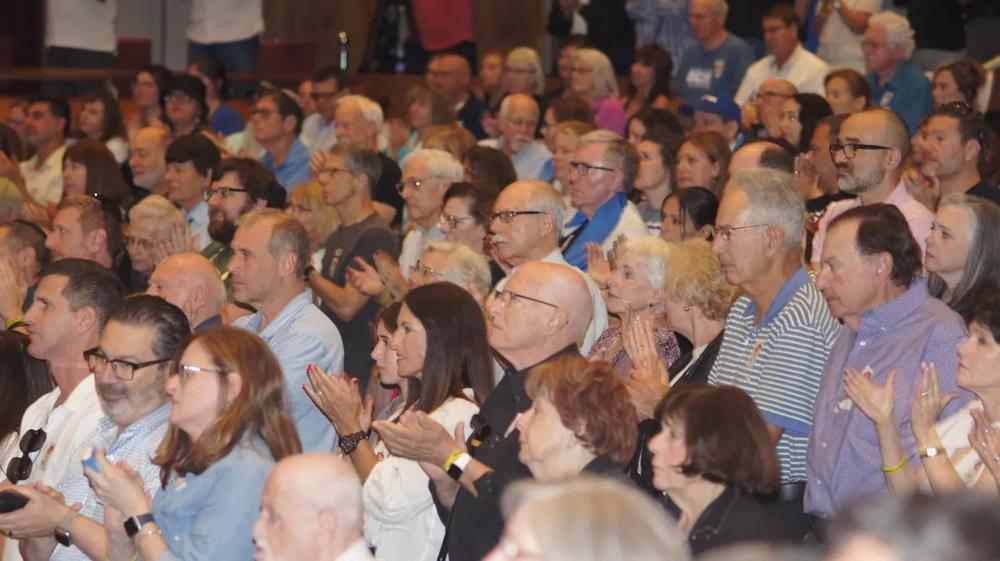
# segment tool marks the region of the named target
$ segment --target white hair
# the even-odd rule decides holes
[[[610,60],[605,54],[598,50],[591,48],[578,49],[574,57],[574,62],[580,61],[586,65],[592,71],[591,75],[594,86],[594,98],[600,98],[611,96],[617,96],[619,92],[617,83],[612,64]]]
[[[525,481],[513,483],[503,495],[501,503],[503,513],[509,519],[516,514],[526,518],[542,549],[542,557],[548,561],[605,561],[613,558],[634,561],[689,561],[690,555],[686,541],[666,511],[651,498],[636,488],[611,478],[581,476],[567,481],[552,483]]]
[[[622,253],[632,255],[636,258],[641,273],[645,276],[652,286],[654,291],[663,289],[664,279],[670,260],[670,254],[674,246],[658,237],[648,235],[626,240],[622,245]]]
[[[186,226],[187,223],[182,213],[168,200],[162,196],[155,194],[150,194],[133,206],[128,213],[129,222],[155,221],[155,232],[159,235],[165,235],[175,226]]]
[[[743,192],[748,199],[747,216],[751,224],[769,225],[777,228],[784,233],[785,248],[791,250],[800,248],[803,229],[805,208],[803,197],[793,188],[793,176],[787,172],[770,169],[750,169],[734,173],[725,187],[725,196],[737,192]]]
[[[540,108],[537,102],[530,96],[523,94],[512,94],[507,96],[502,100],[497,114],[502,118],[506,118],[509,116],[510,106],[519,99],[529,101],[535,109],[536,121],[537,122],[540,112]]]
[[[517,47],[510,51],[507,56],[505,61],[505,65],[529,66],[532,70],[534,82],[534,95],[541,95],[545,93],[545,75],[542,64],[541,58],[536,50],[529,47]]]
[[[401,163],[401,168],[405,169],[408,166],[421,161],[425,164],[427,172],[434,178],[448,179],[451,182],[461,182],[465,173],[462,164],[450,153],[442,150],[430,149],[417,149],[410,153]]]
[[[892,11],[885,11],[873,15],[869,18],[868,26],[881,28],[885,31],[888,42],[892,45],[902,49],[904,60],[909,60],[911,57],[915,48],[914,32],[910,24],[906,18]]]
[[[489,294],[492,278],[488,262],[484,254],[476,251],[466,244],[437,240],[429,243],[423,253],[433,251],[443,253],[447,260],[447,266],[443,273],[444,279],[463,288],[467,287],[474,288],[479,294],[484,295]]]
[[[347,95],[338,100],[338,106],[345,103],[353,103],[357,105],[365,121],[375,126],[376,130],[380,130],[384,123],[384,114],[380,105],[376,102],[367,97],[360,95]]]

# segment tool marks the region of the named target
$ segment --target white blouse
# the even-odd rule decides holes
[[[968,436],[974,425],[972,410],[980,410],[984,407],[979,400],[974,400],[947,418],[939,420],[936,424],[936,430],[947,453],[949,460],[964,483],[970,488],[976,485],[984,470],[984,465],[975,449],[969,443]],[[930,484],[925,474],[920,487],[927,492],[931,491]]]
[[[437,513],[429,488],[429,478],[417,462],[390,455],[382,440],[373,449],[380,460],[372,470],[363,486],[363,498],[365,510],[364,534],[367,541],[375,549],[376,557],[382,561],[435,561],[446,531]],[[480,410],[473,401],[450,397],[445,403],[428,415],[452,434],[460,421],[468,428],[471,417]]]

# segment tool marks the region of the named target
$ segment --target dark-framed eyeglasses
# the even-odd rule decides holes
[[[735,231],[770,226],[767,224],[750,224],[752,225],[737,226],[735,227],[726,225],[713,227],[713,235],[723,241],[729,241]]]
[[[893,148],[886,146],[869,144],[855,143],[848,143],[844,144],[838,143],[830,144],[829,149],[831,159],[835,159],[838,152],[842,153],[846,159],[850,160],[855,158],[858,150],[866,150],[870,151],[883,150],[890,150]]]
[[[251,109],[249,113],[251,117],[258,116],[258,115],[263,118],[268,118],[272,115],[278,113],[278,111],[268,108],[258,108],[256,107]]]
[[[110,367],[112,373],[117,378],[124,381],[130,381],[134,379],[135,371],[143,368],[168,362],[173,359],[170,357],[137,363],[120,359],[112,359],[106,356],[99,346],[86,351],[83,353],[89,368],[92,373],[104,372],[105,368]]]
[[[242,188],[220,187],[218,188],[210,188],[203,191],[203,198],[207,203],[213,196],[217,196],[222,199],[228,199],[235,193],[239,192],[246,193],[250,192],[246,189]]]
[[[510,210],[505,211],[499,211],[491,213],[489,217],[489,223],[491,223],[495,220],[499,219],[503,224],[511,224],[518,216],[527,215],[541,215],[548,214],[544,211],[534,210],[524,210],[520,211]]]
[[[33,461],[28,454],[38,452],[42,448],[46,440],[47,436],[43,429],[30,429],[24,433],[20,441],[19,446],[22,455],[19,457],[12,458],[8,465],[5,473],[8,480],[12,483],[25,480],[30,477],[33,466]]]
[[[497,302],[505,307],[509,306],[514,300],[519,300],[531,302],[543,305],[558,310],[559,306],[550,302],[507,290],[501,290],[494,293],[494,298]]]
[[[573,172],[582,177],[588,175],[593,170],[608,171],[610,172],[619,171],[614,168],[589,164],[585,162],[575,161],[571,161],[569,164],[571,172]]]

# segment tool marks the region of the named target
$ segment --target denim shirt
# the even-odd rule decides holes
[[[165,488],[156,495],[153,506],[153,514],[167,548],[155,561],[249,560],[254,558],[255,550],[251,532],[259,512],[259,502],[265,482],[275,463],[264,444],[258,441],[253,444],[248,442],[238,446],[199,475],[190,473],[183,477],[174,474]]]
[[[309,383],[305,369],[312,363],[331,375],[340,375],[344,364],[344,348],[339,331],[329,318],[313,304],[311,291],[305,290],[290,301],[282,311],[262,330],[260,312],[235,320],[232,325],[255,332],[266,342],[280,364],[285,379],[289,410],[295,424],[304,452],[321,451],[332,452],[336,444],[336,434],[333,426],[305,393],[303,386]]]

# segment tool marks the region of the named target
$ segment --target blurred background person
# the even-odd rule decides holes
[[[113,155],[116,163],[120,165],[125,162],[128,157],[128,142],[125,137],[125,133],[119,101],[107,91],[102,89],[89,93],[83,98],[82,105],[77,121],[77,129],[84,138],[88,138],[104,142]]]

